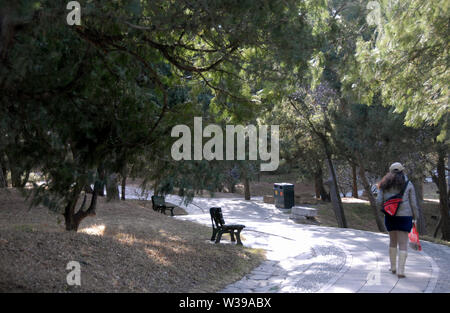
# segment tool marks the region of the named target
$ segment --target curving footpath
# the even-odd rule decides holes
[[[408,277],[399,279],[389,271],[388,246],[388,235],[357,230],[298,224],[289,219],[289,215],[281,212],[272,205],[266,204],[260,200],[246,201],[242,199],[222,199],[196,198],[192,205],[183,206],[190,215],[177,217],[208,225],[212,225],[207,208],[220,205],[227,223],[239,223],[247,225],[242,234],[244,245],[256,248],[261,248],[267,251],[267,260],[242,279],[226,287],[222,292],[238,293],[247,292],[306,292],[345,293],[365,292],[374,293],[413,293],[450,292],[450,247],[426,242],[422,243],[423,251],[419,252],[409,249],[405,272]],[[178,203],[176,197],[170,195],[169,201]]]
[[[381,293],[446,293],[450,292],[450,247],[422,241],[423,250],[419,252],[409,248],[405,271],[407,278],[399,279],[389,271],[388,245],[389,239],[387,234],[376,233],[351,229],[344,229],[311,225],[298,224],[289,219],[289,215],[269,204],[263,203],[261,198],[249,201],[236,198],[195,198],[191,204],[185,205],[179,197],[170,195],[165,199],[187,210],[188,215],[175,217],[211,226],[211,222],[208,207],[221,206],[226,223],[237,223],[247,225],[241,234],[244,246],[265,249],[267,260],[242,279],[228,286],[220,292],[229,293],[256,292],[270,293],[275,292],[297,292],[353,293],[358,292]],[[220,244],[230,242],[223,239]]]

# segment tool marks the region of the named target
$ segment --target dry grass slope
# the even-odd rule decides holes
[[[132,201],[108,203],[101,199],[97,211],[97,216],[83,220],[78,233],[64,231],[62,216],[49,212],[46,208],[38,207],[30,209],[17,190],[8,190],[0,190],[0,292],[214,292],[239,279],[259,264],[263,259],[262,251],[226,244],[215,245],[209,242],[210,228],[193,223],[175,219],[153,211],[146,202]],[[67,263],[73,260],[81,263],[81,286],[70,286],[66,283]],[[182,215],[181,209],[177,208],[174,213]]]

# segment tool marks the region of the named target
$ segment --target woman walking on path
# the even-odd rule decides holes
[[[412,228],[413,221],[419,218],[415,190],[413,184],[407,180],[403,165],[399,163],[395,163],[390,166],[389,171],[378,184],[379,192],[377,198],[377,204],[381,207],[386,200],[399,193],[405,188],[401,204],[394,216],[385,215],[385,225],[390,237],[389,254],[392,274],[396,273],[400,279],[406,276],[404,272],[407,255],[408,235]],[[397,245],[398,247],[398,271],[396,268],[397,262]]]

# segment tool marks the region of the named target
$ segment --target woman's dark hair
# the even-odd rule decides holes
[[[399,189],[403,188],[406,181],[405,180],[405,176],[404,174],[401,170],[400,172],[391,173],[391,172],[387,173],[381,180],[378,184],[378,188],[382,190],[385,190],[393,188]]]

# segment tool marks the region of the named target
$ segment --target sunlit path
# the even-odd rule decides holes
[[[267,250],[267,261],[241,280],[227,287],[223,292],[376,292],[434,292],[439,276],[439,266],[427,253],[429,247],[450,252],[450,248],[429,243],[424,243],[424,251],[417,252],[410,249],[406,267],[407,278],[399,279],[389,271],[388,249],[388,235],[350,229],[344,229],[298,224],[289,219],[287,214],[281,212],[272,205],[266,204],[259,200],[247,201],[240,199],[222,199],[194,198],[195,206],[201,206],[205,211],[208,207],[221,206],[227,223],[241,223],[247,225],[242,234],[244,238],[244,245]],[[190,215],[176,217],[182,219],[189,220],[211,226],[210,214],[192,210]],[[439,292],[450,292],[449,286],[444,285]],[[177,198],[171,195],[171,201]],[[190,206],[185,208],[189,211]]]

